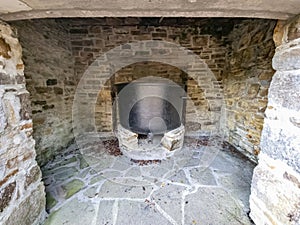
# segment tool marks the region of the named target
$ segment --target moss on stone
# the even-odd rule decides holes
[[[84,182],[80,181],[82,180],[75,179],[66,184],[61,187],[64,189],[65,193],[65,198],[67,199],[74,195],[76,193],[81,190],[84,185]]]
[[[52,193],[47,192],[46,195],[46,209],[49,210],[54,207],[57,203],[56,199],[50,194]]]

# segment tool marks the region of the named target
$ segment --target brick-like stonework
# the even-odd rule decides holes
[[[275,21],[269,20],[245,20],[235,26],[229,37],[230,44],[227,54],[227,70],[223,77],[224,93],[226,108],[226,125],[225,130],[227,139],[230,143],[252,159],[256,161],[259,153],[260,138],[264,120],[264,114],[268,100],[268,90],[274,71],[271,66],[272,58],[275,51],[275,47],[272,37],[275,25]]]
[[[44,218],[45,198],[44,187],[41,181],[41,173],[36,161],[35,142],[32,136],[33,131],[32,127],[31,112],[29,94],[25,87],[24,68],[22,60],[22,49],[16,37],[16,32],[11,30],[10,26],[1,22],[0,25],[0,224],[7,225],[21,224],[30,225],[39,223]]]
[[[168,78],[180,84],[186,83],[188,97],[186,115],[186,132],[204,132],[219,129],[218,122],[221,112],[223,93],[225,97],[222,131],[225,132],[226,140],[255,160],[259,150],[260,135],[266,106],[269,83],[274,72],[270,66],[274,45],[271,39],[274,26],[274,20],[211,19],[165,18],[161,20],[157,18],[96,18],[94,19],[66,19],[26,21],[12,22],[18,28],[21,42],[24,47],[25,75],[28,89],[31,94],[33,113],[34,136],[37,142],[37,159],[42,164],[56,154],[72,140],[72,107],[75,90],[80,80],[92,63],[109,51],[123,45],[122,49],[132,53],[127,44],[146,40],[170,42],[186,48],[203,60],[214,76],[213,80],[207,74],[208,70],[201,68],[192,68],[193,77],[179,68],[159,62],[140,62],[126,66],[115,73],[111,79],[103,80],[99,74],[95,73],[93,78],[86,81],[85,87],[88,89],[101,86],[104,81],[104,86],[99,93],[87,92],[87,101],[96,95],[97,99],[96,107],[92,108],[95,116],[96,130],[105,132],[113,130],[113,97],[111,89],[114,83],[134,80],[149,75]],[[153,56],[171,54],[168,46],[163,49],[149,47]],[[137,52],[135,58],[147,58],[147,52]],[[91,119],[90,114],[82,115],[82,121]]]
[[[72,128],[72,108],[74,93],[77,84],[74,75],[74,63],[70,47],[69,35],[66,27],[66,23],[50,19],[52,20],[24,21],[18,21],[11,24],[17,28],[19,37],[24,53],[25,73],[27,89],[29,90],[32,103],[34,138],[36,141],[37,159],[40,164],[44,164],[55,155],[73,139]]]
[[[278,45],[273,60],[273,67],[276,71],[273,77],[270,87],[268,97],[268,105],[265,113],[266,117],[264,121],[264,125],[261,138],[261,152],[259,156],[259,163],[254,172],[252,183],[250,200],[251,216],[256,224],[277,224],[292,225],[300,224],[300,141],[300,71],[300,42],[299,29],[294,29],[300,26],[300,15],[284,25],[279,23],[274,34],[274,38]]]
[[[179,84],[186,84],[189,99],[187,103],[186,123],[188,126],[187,131],[200,131],[215,130],[219,117],[213,113],[217,111],[220,112],[221,108],[222,90],[208,93],[207,89],[211,88],[208,84],[205,88],[205,83],[214,82],[216,89],[220,88],[223,71],[225,67],[226,37],[232,26],[233,21],[223,20],[225,21],[217,20],[212,21],[203,19],[176,19],[166,18],[159,23],[159,20],[154,18],[130,18],[126,19],[116,18],[101,19],[87,20],[79,19],[71,21],[70,30],[70,35],[73,53],[75,60],[75,73],[78,78],[85,72],[90,64],[102,54],[120,45],[133,42],[147,40],[158,40],[178,44],[192,51],[202,59],[213,73],[215,77],[214,81],[209,80],[205,77],[197,80],[187,76],[182,70],[173,66],[156,62],[143,62],[130,65],[116,72],[115,76],[106,82],[105,86],[100,92],[95,110],[97,129],[99,131],[112,131],[112,108],[111,87],[113,83],[129,82],[147,76],[155,76],[167,78]],[[167,56],[172,47],[163,49],[151,49],[151,54],[163,54],[163,50]],[[214,23],[214,28],[208,28],[212,23]],[[91,84],[97,84],[96,81],[91,81]],[[203,86],[199,88],[199,81]],[[182,56],[178,55],[179,60]]]

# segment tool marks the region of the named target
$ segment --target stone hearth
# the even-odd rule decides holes
[[[122,153],[132,159],[139,160],[158,160],[165,159],[173,155],[175,151],[180,151],[183,145],[184,137],[184,132],[185,130],[183,125],[162,135],[153,135],[152,137],[140,138],[139,140],[139,135],[133,132],[126,129],[119,124],[116,135],[119,141],[120,151],[121,149]]]

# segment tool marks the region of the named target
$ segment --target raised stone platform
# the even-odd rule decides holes
[[[173,155],[175,151],[179,151],[182,148],[184,140],[184,136],[185,130],[183,125],[175,129],[165,133],[164,135],[154,135],[150,134],[147,138],[143,140],[139,140],[138,134],[126,129],[120,125],[118,125],[118,129],[116,135],[119,141],[119,146],[122,153],[128,157],[135,160],[158,160],[165,159]]]

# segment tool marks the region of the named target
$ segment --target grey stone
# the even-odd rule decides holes
[[[141,172],[139,167],[133,167],[131,168],[126,172],[125,176],[130,177],[139,177],[141,176]]]
[[[74,195],[75,194],[79,191],[84,187],[84,182],[80,181],[82,180],[75,179],[63,185],[62,188],[64,189],[65,193],[65,198],[67,199]]]
[[[50,192],[46,192],[46,209],[48,212],[57,204],[57,200],[54,198]]]
[[[300,69],[300,43],[298,43],[298,45],[291,48],[283,49],[278,50],[274,56],[272,62],[273,68],[276,70],[282,71],[295,70]]]
[[[152,198],[155,202],[157,204],[175,221],[178,223],[176,224],[181,224],[183,214],[182,209],[182,204],[186,204],[185,203],[182,198],[183,192],[187,188],[183,187],[170,184],[172,183],[168,183],[162,187],[158,190],[153,193]]]
[[[192,178],[198,183],[202,185],[209,185],[216,186],[217,184],[215,180],[214,176],[210,168],[206,168],[198,167],[190,170],[190,174],[191,178]]]
[[[185,224],[208,224],[229,225],[227,224],[238,225],[242,224],[246,225],[250,225],[251,223],[247,215],[243,210],[242,206],[237,204],[236,202],[227,192],[220,188],[199,188],[198,191],[193,194],[188,195],[184,200],[188,202],[185,206]],[[222,202],[218,201],[222,198]]]
[[[7,220],[3,224],[3,225],[7,225],[24,224],[29,225],[33,224],[38,223],[41,218],[42,218],[45,208],[45,203],[44,188],[42,184],[39,184],[37,188],[30,193],[29,196],[22,200],[20,204],[18,206],[18,210],[16,210],[12,211]]]
[[[293,168],[300,174],[300,155],[298,150],[297,145],[300,146],[300,140],[299,135],[293,132],[291,134],[290,129],[281,128],[277,128],[273,127],[271,121],[266,121],[264,128],[262,132],[262,137],[261,144],[262,152],[266,154],[274,159],[277,159],[283,161]]]
[[[62,167],[58,169],[58,170],[50,172],[54,174],[55,172],[54,179],[57,181],[63,181],[75,175],[76,174],[78,174],[78,170],[74,167]]]
[[[300,111],[300,104],[298,100],[300,97],[300,73],[299,71],[293,72],[294,71],[283,72],[277,71],[274,75],[270,86],[269,93],[269,106],[278,106],[286,108],[293,110]]]
[[[116,223],[117,225],[130,224],[148,225],[152,225],[157,224],[158,221],[160,223],[158,224],[171,225],[171,223],[165,218],[156,210],[154,205],[150,202],[146,202],[140,203],[142,202],[126,201],[120,201],[119,204],[118,217]]]
[[[256,224],[265,223],[270,223],[275,220],[279,223],[288,225],[295,224],[299,224],[300,220],[298,199],[300,198],[300,193],[299,189],[300,183],[300,174],[290,170],[290,168],[285,164],[281,162],[275,161],[266,155],[262,155],[259,165],[255,168],[252,183],[250,200],[251,216]]]
[[[146,198],[150,193],[152,189],[151,186],[146,187],[148,188],[143,188],[143,183],[139,186],[138,187],[135,183],[135,186],[126,185],[126,181],[125,183],[122,179],[119,183],[117,179],[115,182],[110,181],[106,181],[102,186],[99,192],[98,198]]]
[[[89,185],[91,185],[99,182],[100,181],[104,180],[105,178],[102,174],[101,172],[100,174],[98,174],[94,176],[90,179]]]
[[[93,197],[97,196],[98,192],[97,193],[98,185],[94,185],[96,186],[89,187],[85,192],[84,190],[84,195],[88,197],[89,198],[95,198]]]
[[[64,207],[62,207],[56,211],[52,212],[50,216],[45,221],[44,225],[54,225],[59,224],[72,225],[80,223],[82,225],[88,225],[92,224],[92,222],[95,216],[95,210],[94,205],[89,202],[82,202],[80,201],[76,198],[75,198],[65,204],[64,203]]]
[[[166,178],[172,182],[175,182],[185,184],[189,184],[189,182],[186,176],[184,171],[182,170],[178,170],[180,171],[176,171],[174,172],[175,174],[169,177]]]
[[[113,225],[113,217],[115,216],[113,212],[113,208],[115,203],[115,201],[100,201],[98,207],[98,213],[97,215],[96,224],[111,225]]]
[[[14,193],[16,186],[16,182],[14,182],[7,185],[7,186],[2,189],[4,190],[1,190],[0,195],[0,212],[3,212],[4,210],[10,203],[14,194]]]

